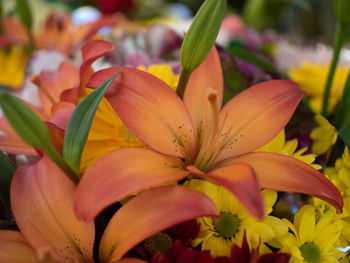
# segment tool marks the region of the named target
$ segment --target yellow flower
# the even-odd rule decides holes
[[[289,71],[289,75],[293,81],[299,83],[301,88],[306,92],[310,103],[310,105],[315,112],[320,113],[321,111],[324,90],[329,70],[329,65],[323,65],[318,63],[310,62],[302,62],[300,66],[292,69]],[[338,65],[333,82],[330,97],[330,104],[329,111],[333,112],[338,102],[342,95],[343,90],[346,80],[349,68],[344,66]]]
[[[103,98],[95,115],[83,153],[81,163],[81,172],[83,172],[98,159],[105,154],[115,149],[131,147],[133,148],[138,147],[145,147],[143,143],[135,137],[129,129],[123,123],[107,100],[108,99]],[[146,71],[145,67],[139,67],[139,69],[154,75],[162,80],[175,89],[178,82],[179,76],[174,74],[169,65],[151,65]],[[86,95],[92,90],[86,89]]]
[[[213,200],[222,219],[218,220],[211,217],[203,217],[198,219],[200,226],[200,230],[199,234],[192,244],[194,246],[201,244],[201,250],[209,250],[213,256],[229,256],[233,244],[241,246],[244,233],[245,231],[250,248],[257,248],[260,244],[260,253],[266,253],[270,251],[263,243],[268,241],[276,237],[284,235],[287,231],[287,226],[278,218],[271,216],[266,216],[263,220],[259,220],[252,216],[236,198],[225,188],[204,180],[193,179],[185,183],[187,187],[204,193]],[[263,190],[262,193],[265,203],[265,215],[270,214],[277,197],[277,193],[270,190]]]
[[[340,214],[336,213],[336,210],[326,202],[320,199],[316,198],[312,198],[312,203],[316,212],[316,219],[318,220],[324,216],[327,211],[331,211],[334,213],[334,217],[331,223],[332,224],[338,221],[340,221],[342,225],[342,229],[341,229],[339,237],[336,241],[335,243],[335,247],[347,247],[350,243],[350,197],[348,197],[343,199],[344,201],[343,212]]]
[[[343,152],[342,158],[338,158],[335,163],[335,167],[328,167],[325,169],[325,173],[337,187],[344,197],[350,197],[350,156],[349,151],[347,147],[345,147],[344,154]]]
[[[313,164],[316,158],[316,154],[305,154],[303,153],[307,150],[307,146],[297,151],[296,150],[298,146],[298,141],[297,139],[293,139],[288,141],[286,141],[285,136],[285,132],[283,129],[275,138],[265,145],[257,150],[257,151],[278,153],[290,156],[302,161],[310,165],[316,169],[321,169],[321,166],[317,164]]]
[[[312,152],[319,155],[322,154],[327,153],[330,149],[336,142],[338,134],[336,128],[329,123],[327,119],[320,115],[315,115],[315,119],[318,124],[318,125],[315,129],[311,131],[310,136],[310,137],[313,141],[312,150]]]
[[[294,225],[286,219],[283,219],[293,233],[289,232],[282,237],[277,238],[272,242],[268,243],[275,247],[281,248],[281,252],[288,253],[292,255],[290,263],[326,263],[337,262],[337,258],[343,255],[343,253],[336,249],[334,246],[338,239],[342,226],[341,222],[339,220],[333,221],[335,215],[334,211],[328,210],[316,223],[316,218],[314,208],[310,205],[305,205],[296,212],[294,219]]]
[[[23,49],[17,47],[13,47],[9,49],[1,49],[0,52],[0,85],[9,86],[13,88],[20,88],[22,84],[24,78],[26,63],[27,65],[28,55]]]
[[[146,69],[145,66],[139,66],[138,69],[144,71],[145,71],[153,75],[162,80],[169,85],[172,89],[176,90],[177,85],[179,80],[179,75],[174,73],[173,72],[170,66],[166,64],[153,64]]]

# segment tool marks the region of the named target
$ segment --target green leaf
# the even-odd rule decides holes
[[[99,104],[103,97],[114,80],[120,73],[118,73],[106,81],[100,86],[92,92],[78,104],[71,117],[68,123],[66,128],[64,140],[63,155],[64,160],[72,167],[74,171],[78,174],[80,170],[80,164],[82,152],[89,133],[90,128],[95,114]]]
[[[13,128],[20,137],[24,141],[35,148],[43,149],[50,141],[50,136],[48,127],[46,125],[35,112],[22,102],[18,99],[8,93],[0,92],[0,104],[3,110],[6,117]]]
[[[12,177],[16,169],[16,165],[1,151],[0,152],[0,199],[6,207],[10,207],[9,198],[10,185],[11,183]]]
[[[78,176],[74,172],[64,161],[62,157],[53,146],[51,143],[49,130],[45,123],[43,122],[37,114],[21,101],[10,94],[4,92],[0,92],[0,104],[7,119],[12,127],[23,141],[30,145],[34,147],[42,150],[60,167],[73,182],[78,182]]]
[[[32,16],[30,8],[27,0],[16,0],[16,10],[21,20],[28,30],[30,32],[31,32],[32,26]]]
[[[350,125],[347,125],[345,126],[339,130],[339,136],[341,137],[345,144],[348,148],[350,151]]]
[[[275,67],[269,63],[258,57],[252,53],[247,51],[240,47],[233,46],[229,46],[228,50],[232,55],[240,59],[250,63],[270,72],[274,73],[280,76],[285,79],[289,79],[287,75],[280,71]]]

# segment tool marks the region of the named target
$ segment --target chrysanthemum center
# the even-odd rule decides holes
[[[315,244],[311,242],[307,242],[300,248],[302,255],[303,256],[305,261],[309,263],[320,263],[321,261],[321,254],[320,250]]]
[[[217,233],[221,236],[228,239],[229,238],[234,237],[235,235],[239,230],[240,224],[240,220],[237,216],[230,213],[225,212],[221,212],[223,213],[220,213],[221,218],[218,222],[214,222],[214,227]]]
[[[152,256],[159,252],[160,252],[165,255],[169,254],[171,251],[173,247],[173,242],[172,238],[168,235],[164,233],[160,233],[148,238],[145,242],[145,247],[146,249]]]

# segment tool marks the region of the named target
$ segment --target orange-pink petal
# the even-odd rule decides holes
[[[256,176],[252,168],[248,164],[244,163],[234,163],[214,169],[205,173],[199,170],[193,165],[186,167],[188,170],[197,175],[210,180],[217,184],[221,185],[225,187],[235,195],[246,208],[248,211],[258,218],[263,218],[264,214],[264,206],[262,197],[259,188],[259,184]]]
[[[78,98],[83,94],[83,89],[93,73],[93,70],[91,66],[97,59],[105,55],[113,50],[114,46],[109,42],[102,40],[91,40],[86,43],[82,48],[82,57],[83,61],[80,67],[80,82],[77,87],[63,91],[61,95],[61,100],[77,103]]]
[[[79,81],[79,71],[77,67],[67,62],[63,62],[60,66],[56,72],[46,71],[42,71],[39,75],[35,75],[32,79],[32,82],[38,86],[38,91],[42,107],[46,113],[50,113],[52,105],[60,101],[60,97],[61,93],[65,90],[70,89],[77,85]]]
[[[107,93],[106,97],[120,118],[133,133],[142,141],[153,149],[164,154],[181,157],[186,157],[188,160],[193,159],[196,152],[195,133],[190,116],[182,101],[171,88],[162,81],[150,74],[136,69],[128,68],[112,68],[100,71],[94,74],[87,86],[93,88],[97,87],[110,77],[120,72],[121,73],[116,80]]]
[[[23,236],[19,231],[7,230],[0,230],[0,262],[3,263],[39,263],[41,262],[38,257],[35,251],[28,243]]]
[[[183,169],[183,164],[181,160],[177,158],[164,156],[148,149],[132,148],[124,148],[115,150],[105,155],[98,160],[91,166],[87,170],[80,182],[77,189],[75,199],[75,211],[78,217],[83,220],[88,222],[95,218],[104,208],[130,195],[149,188],[170,183],[179,181],[187,176],[188,172]]]
[[[78,220],[75,216],[73,209],[73,197],[75,190],[75,186],[63,172],[45,155],[40,161],[24,165],[18,168],[13,177],[10,194],[11,198],[11,205],[16,222],[19,228],[32,247],[38,251],[50,249],[63,261],[68,262],[74,262],[74,260],[81,260],[92,261],[93,245],[95,232],[93,223],[87,224]]]
[[[4,47],[10,45],[18,44],[21,45],[25,45],[29,44],[30,40],[28,32],[26,28],[22,22],[19,19],[11,17],[5,17],[7,18],[3,18],[0,22],[2,25],[3,31],[1,36],[0,37],[0,47]]]
[[[207,58],[204,61],[198,68],[193,71],[184,94],[184,102],[192,118],[199,144],[201,144],[207,132],[211,132],[209,127],[213,125],[210,121],[212,121],[212,115],[213,111],[207,98],[208,92],[216,92],[216,112],[220,111],[222,103],[223,87],[223,76],[220,59],[214,46]]]
[[[197,218],[203,216],[213,216],[217,215],[216,207],[212,201],[203,194],[180,186],[164,186],[143,192],[124,205],[113,217],[107,227],[105,232],[102,237],[100,245],[100,258],[101,262],[106,262],[115,261],[119,259],[130,249],[148,237],[181,222]]]
[[[321,173],[307,164],[299,160],[282,154],[261,152],[257,152],[240,156],[232,160],[234,162],[245,162],[252,166],[258,178],[261,187],[264,188],[280,191],[304,193],[310,195],[320,198],[328,202],[337,208],[338,211],[342,211],[343,203],[342,197],[338,189]]]
[[[216,162],[235,156],[247,153],[255,150],[265,144],[277,135],[287,123],[290,119],[304,94],[295,83],[284,80],[273,80],[258,84],[252,87],[247,89],[236,96],[227,103],[220,113],[220,126],[222,129],[217,146],[221,149],[216,159]]]

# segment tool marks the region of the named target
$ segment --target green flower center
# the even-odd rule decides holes
[[[320,263],[321,261],[321,252],[320,250],[314,243],[310,242],[306,242],[305,245],[304,243],[300,249],[303,257],[306,262],[311,263]]]
[[[215,229],[218,234],[226,239],[228,239],[235,236],[235,235],[239,230],[240,224],[240,220],[237,216],[230,213],[225,212],[221,212],[220,214],[221,218],[218,222],[214,222],[214,227]]]
[[[168,235],[164,233],[159,233],[147,239],[144,244],[145,248],[152,256],[159,252],[160,252],[165,255],[168,255],[171,251],[173,247],[173,242],[172,238]]]

